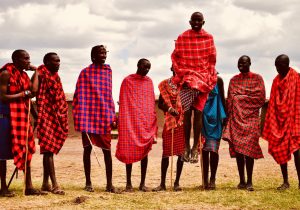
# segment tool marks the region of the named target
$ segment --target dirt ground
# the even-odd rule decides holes
[[[26,197],[22,196],[22,183],[23,175],[19,172],[19,178],[13,182],[12,189],[16,191],[17,196],[13,198],[0,198],[0,209],[39,208],[58,208],[68,206],[72,209],[82,207],[78,206],[69,206],[68,202],[79,196],[89,196],[91,194],[82,190],[84,186],[85,182],[82,159],[82,154],[83,150],[80,138],[70,136],[67,140],[59,155],[55,156],[56,175],[61,186],[65,189],[66,196],[48,195],[44,197],[33,197],[35,196]],[[235,159],[231,159],[228,152],[228,143],[222,140],[220,150],[220,160],[217,175],[217,186],[221,184],[228,183],[234,189],[238,183],[238,174]],[[281,176],[279,167],[267,152],[267,142],[261,139],[260,143],[262,147],[265,158],[255,161],[255,165],[253,179],[255,188],[255,181],[260,177],[264,177],[267,179],[274,180],[274,189],[279,185],[278,181]],[[101,163],[101,169],[98,165],[93,153],[92,156],[92,180],[95,190],[94,195],[97,195],[96,201],[100,198],[99,202],[105,202],[108,193],[104,193],[106,181],[105,176],[105,168],[102,151],[98,147],[96,151]],[[149,154],[148,171],[146,181],[148,187],[156,187],[160,182],[160,165],[162,150],[161,139],[158,139],[158,144],[153,145],[153,149]],[[200,164],[185,164],[183,169],[180,184],[185,192],[195,188],[201,184],[201,175]],[[113,184],[119,188],[124,188],[126,183],[125,169],[125,165],[114,158],[117,140],[112,140],[113,167]],[[32,162],[32,176],[35,187],[40,188],[42,181],[42,157],[39,153],[39,146],[37,145],[37,150]],[[140,164],[136,162],[133,166],[132,180],[134,188],[138,187],[140,179]],[[292,161],[289,166],[289,176],[291,180],[296,180],[296,173]],[[8,180],[14,168],[12,161],[8,161]],[[219,209],[218,205],[201,206],[201,209]],[[184,206],[178,209],[198,209],[199,206]],[[167,176],[167,185],[170,186],[170,169]],[[176,165],[177,157],[174,157],[173,169],[176,170]]]

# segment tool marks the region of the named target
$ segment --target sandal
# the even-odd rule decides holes
[[[192,149],[190,163],[198,163],[198,152],[197,147],[196,149]]]
[[[289,189],[290,186],[289,183],[284,183],[278,187],[277,190],[282,191]]]
[[[45,191],[50,192],[52,191],[52,189],[49,184],[47,185],[42,185],[41,190],[41,191]]]
[[[246,189],[246,183],[239,183],[237,187],[239,189]]]
[[[31,188],[27,189],[25,189],[25,196],[35,195],[33,196],[42,195],[47,195],[48,193],[44,191],[41,191],[37,189]]]
[[[51,191],[53,194],[61,195],[65,195],[65,194],[64,190],[63,190],[58,187],[53,188]]]
[[[112,187],[106,188],[106,192],[114,193],[117,194],[121,194],[121,191],[117,188],[114,187],[114,186],[110,186]]]
[[[151,190],[154,192],[165,191],[166,191],[166,186],[165,185],[161,186],[163,185],[159,185],[159,186]]]
[[[94,192],[94,190],[92,186],[93,185],[86,185],[84,189],[85,191],[90,192]]]
[[[133,185],[127,185],[124,191],[127,192],[131,193],[135,191],[134,190],[132,186]]]
[[[209,184],[208,185],[208,189],[211,190],[215,190],[216,188],[215,179],[211,179]]]
[[[174,184],[173,190],[177,192],[178,191],[182,191],[182,189],[179,184]]]
[[[14,197],[15,195],[15,193],[11,191],[10,191],[7,189],[3,190],[0,191],[0,196],[3,197]]]
[[[247,184],[246,186],[246,190],[249,191],[254,191],[254,188],[252,184]]]
[[[140,186],[142,185],[139,186],[139,191],[145,192],[149,192],[152,190],[150,188],[145,186],[145,185]]]
[[[189,158],[190,152],[190,150],[186,149],[185,149],[184,153],[181,157],[181,161],[186,162],[190,162],[190,156]]]

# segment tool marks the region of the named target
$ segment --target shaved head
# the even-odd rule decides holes
[[[275,59],[275,63],[276,69],[278,73],[281,77],[282,78],[284,78],[288,73],[290,69],[289,66],[290,61],[288,56],[284,54],[282,54],[276,57],[278,58]]]

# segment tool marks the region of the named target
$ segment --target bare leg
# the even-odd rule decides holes
[[[254,190],[252,182],[252,178],[254,163],[254,159],[250,157],[246,156],[245,157],[246,163],[247,179],[247,185],[246,187],[248,191],[252,191]]]
[[[148,161],[148,156],[144,157],[141,161],[141,180],[140,184],[139,189],[140,190],[145,192],[150,190],[149,188],[145,186],[145,182],[147,169]]]
[[[283,178],[283,184],[276,189],[278,190],[284,190],[288,189],[290,185],[289,186],[288,177],[287,163],[283,164],[280,165]]]
[[[126,164],[126,176],[127,180],[126,187],[126,191],[133,191],[133,189],[131,179],[132,168],[132,164]]]
[[[169,164],[169,157],[162,157],[161,164],[161,182],[159,186],[153,189],[153,191],[162,191],[166,190],[166,186],[165,183],[167,171]]]
[[[177,162],[176,177],[174,184],[174,190],[177,191],[181,191],[182,189],[180,187],[179,182],[181,175],[183,167],[184,162],[182,161],[180,156],[178,156]]]
[[[244,189],[246,187],[245,176],[245,170],[244,172],[245,164],[245,160],[244,155],[237,153],[236,154],[236,160],[238,168],[239,175],[240,179],[240,183],[238,184],[238,188],[240,189]]]
[[[84,148],[83,157],[84,169],[86,181],[85,188],[86,191],[92,192],[94,191],[92,187],[91,178],[91,154],[92,146],[90,145],[85,147]]]
[[[184,113],[184,127],[185,143],[185,151],[183,157],[182,156],[183,161],[188,162],[189,162],[190,157],[190,140],[191,124],[191,120],[192,110],[189,110]]]
[[[43,181],[42,185],[41,190],[46,191],[51,191],[51,186],[49,184],[49,176],[50,178],[49,170],[50,166],[49,168],[49,162],[47,154],[43,154]]]
[[[193,149],[197,149],[200,135],[202,127],[202,112],[196,109],[194,109],[194,121],[193,125],[194,137]]]
[[[216,174],[218,166],[219,158],[219,154],[214,152],[210,152],[210,162],[211,174],[209,188],[213,190],[216,188],[215,182],[216,178]]]
[[[203,168],[204,184],[203,189],[208,189],[208,180],[209,164],[209,152],[204,150],[202,151],[203,159]]]
[[[297,171],[298,179],[298,187],[300,190],[300,150],[296,150],[298,151],[294,152],[294,158],[295,166]]]
[[[112,161],[111,152],[110,150],[106,150],[102,149],[104,156],[106,171],[106,178],[107,180],[106,191],[113,192],[114,192],[114,188],[112,184]]]

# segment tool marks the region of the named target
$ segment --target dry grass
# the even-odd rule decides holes
[[[201,191],[197,189],[201,182],[200,165],[185,164],[181,180],[182,192],[171,192],[171,191],[155,193],[143,193],[136,190],[134,193],[111,194],[104,192],[105,188],[105,174],[102,151],[97,150],[98,154],[102,162],[102,166],[100,169],[93,157],[92,166],[92,179],[95,190],[95,193],[89,193],[82,190],[85,182],[82,161],[82,150],[80,138],[69,138],[60,154],[55,159],[56,169],[58,180],[61,185],[66,191],[66,195],[62,196],[50,194],[46,196],[32,197],[34,196],[26,197],[22,195],[22,175],[21,173],[19,179],[14,181],[11,187],[18,195],[13,198],[0,198],[0,209],[116,209],[300,209],[300,195],[294,167],[291,161],[289,174],[292,188],[285,192],[279,192],[275,189],[281,182],[280,168],[267,153],[267,144],[263,140],[261,143],[266,158],[255,162],[254,177],[255,192],[249,192],[236,189],[238,178],[235,160],[230,158],[228,152],[228,147],[226,142],[222,142],[220,150],[220,162],[217,177],[217,191]],[[150,187],[156,187],[160,181],[160,167],[161,145],[159,141],[159,144],[154,146],[149,156],[148,170],[146,183]],[[125,188],[125,165],[113,158],[114,169],[113,180],[116,187]],[[33,169],[32,173],[35,187],[40,187],[42,180],[42,158],[38,153],[34,155],[33,164]],[[139,162],[133,165],[132,181],[135,187],[139,186],[140,174]],[[9,161],[9,177],[13,170],[13,166],[11,161]],[[170,185],[170,180],[167,178],[167,185]],[[115,140],[112,147],[115,150]],[[175,166],[177,157],[174,160],[174,168]]]

